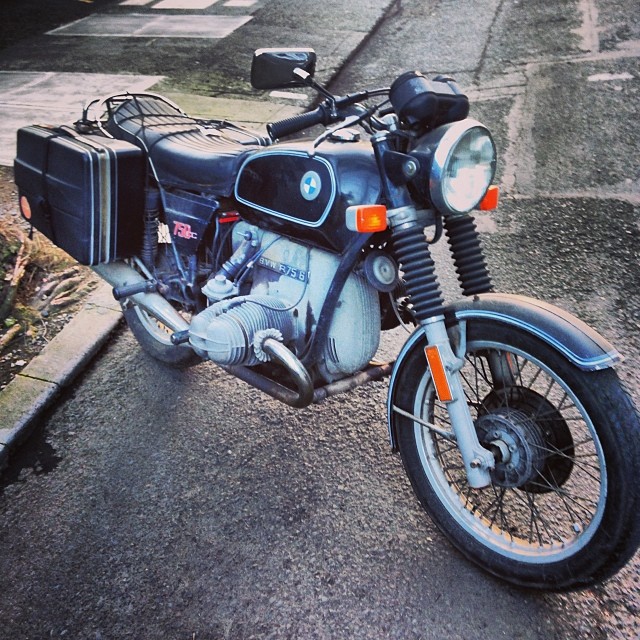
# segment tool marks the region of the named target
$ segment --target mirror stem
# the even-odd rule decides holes
[[[313,88],[327,98],[330,102],[332,111],[335,111],[336,107],[336,99],[332,94],[314,80],[311,74],[300,68],[296,68],[292,71],[294,75],[307,85]]]

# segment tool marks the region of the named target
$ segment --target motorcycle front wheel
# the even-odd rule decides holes
[[[481,445],[493,452],[496,460],[491,486],[476,490],[469,486],[460,454],[453,437],[446,407],[437,400],[422,348],[413,350],[397,375],[391,404],[403,411],[392,410],[391,419],[402,460],[418,499],[442,532],[468,558],[492,574],[519,586],[552,590],[581,589],[612,576],[631,558],[640,543],[640,496],[638,481],[640,469],[640,418],[614,370],[586,372],[575,367],[557,351],[530,334],[513,327],[469,319],[466,330],[466,353],[461,379]]]

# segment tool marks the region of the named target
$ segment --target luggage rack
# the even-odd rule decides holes
[[[138,93],[124,92],[126,93],[112,94],[93,99],[83,108],[82,117],[75,124],[78,129],[87,128],[85,132],[98,130],[104,137],[115,138],[105,127],[106,123],[112,118],[116,110],[124,103],[131,100],[135,102],[141,98],[157,100],[172,108],[176,112],[175,116],[192,121],[195,120],[189,116],[175,103],[162,95],[150,92]],[[139,115],[142,117],[149,115],[140,109]],[[91,117],[94,113],[95,117]]]
[[[73,123],[77,130],[82,133],[97,132],[106,137],[112,138],[116,137],[108,130],[107,126],[119,108],[125,103],[130,101],[139,109],[133,117],[139,117],[143,129],[145,117],[161,116],[168,119],[169,114],[165,111],[154,111],[148,108],[149,101],[155,101],[171,109],[171,120],[167,120],[162,124],[171,125],[190,125],[206,134],[212,131],[221,132],[226,129],[240,134],[247,139],[234,139],[241,144],[257,144],[264,147],[271,143],[270,139],[233,122],[223,119],[210,119],[196,118],[187,114],[173,101],[160,94],[149,92],[133,93],[127,92],[100,97],[92,100],[84,107],[81,119]],[[147,104],[142,104],[142,99]]]

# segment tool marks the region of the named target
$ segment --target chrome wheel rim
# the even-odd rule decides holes
[[[539,437],[531,438],[530,449],[546,448],[545,456],[571,457],[570,473],[563,475],[562,482],[552,482],[540,472],[541,462],[519,486],[509,486],[508,482],[496,482],[484,489],[473,489],[468,485],[461,457],[456,445],[434,431],[414,422],[414,433],[419,457],[425,474],[442,505],[465,531],[495,552],[511,559],[530,564],[556,562],[572,556],[590,541],[602,520],[607,494],[606,467],[603,452],[592,422],[583,406],[567,384],[542,363],[521,350],[491,341],[474,341],[468,345],[465,364],[461,372],[463,386],[472,415],[479,424],[488,411],[498,411],[487,405],[487,399],[494,391],[488,358],[507,358],[518,385],[545,398],[545,407],[551,404],[567,426],[571,433],[572,446],[554,450],[547,440],[542,446]],[[416,416],[446,431],[451,429],[446,407],[438,402],[429,375],[425,374],[419,384],[413,409]],[[531,490],[535,484],[547,485],[544,490]],[[511,444],[505,436],[505,451],[508,444],[517,445],[516,437]],[[504,406],[509,401],[506,394],[501,411],[508,413]],[[532,415],[531,419],[541,421],[543,416]],[[496,448],[502,446],[497,433]],[[520,406],[516,411],[522,424]]]

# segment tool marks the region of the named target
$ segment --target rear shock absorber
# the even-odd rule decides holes
[[[149,268],[153,268],[157,257],[158,245],[159,212],[160,204],[160,193],[158,189],[150,187],[145,190],[145,201],[144,220],[143,239],[141,253],[141,257],[145,265]]]
[[[435,272],[435,264],[431,256],[430,248],[422,227],[418,223],[400,225],[392,228],[392,235],[394,251],[404,273],[404,278],[416,318],[422,323],[430,318],[444,315],[444,302],[438,281]]]
[[[479,235],[477,231],[474,218],[470,215],[452,217],[445,216],[444,223],[445,231],[451,250],[457,275],[464,295],[469,296],[494,291],[483,254]]]

